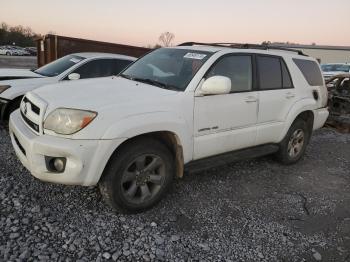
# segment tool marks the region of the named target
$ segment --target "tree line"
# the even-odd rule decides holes
[[[10,26],[3,22],[0,25],[0,46],[3,45],[14,45],[24,47],[36,46],[35,39],[41,35],[35,33],[30,27],[24,27],[20,25],[18,26]]]

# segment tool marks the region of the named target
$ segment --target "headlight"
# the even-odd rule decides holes
[[[44,128],[53,131],[58,134],[68,135],[73,134],[79,131],[85,127],[92,122],[95,117],[98,116],[96,112],[82,110],[74,109],[58,108],[49,114],[44,123]]]
[[[0,85],[0,94],[12,86],[9,85]]]

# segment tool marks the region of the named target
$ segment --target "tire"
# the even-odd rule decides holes
[[[294,164],[298,162],[304,155],[311,136],[312,132],[307,122],[300,118],[295,120],[285,137],[279,146],[279,150],[276,154],[277,160],[283,164],[288,165]]]
[[[7,57],[8,56],[11,56],[11,53],[10,52],[6,52]]]
[[[20,107],[20,105],[22,98],[18,98],[14,100],[9,104],[9,105],[6,111],[5,118],[4,120],[8,121],[11,114],[12,113]]]
[[[150,138],[138,138],[123,146],[120,150],[113,154],[105,169],[104,173],[99,183],[100,191],[105,201],[113,208],[121,213],[137,213],[149,209],[158,203],[169,189],[173,180],[175,172],[174,157],[166,146],[157,140]]]

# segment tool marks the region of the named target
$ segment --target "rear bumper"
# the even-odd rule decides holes
[[[321,109],[313,110],[314,116],[314,121],[313,130],[315,130],[323,127],[325,123],[328,118],[329,114],[329,112],[327,108],[319,108]]]

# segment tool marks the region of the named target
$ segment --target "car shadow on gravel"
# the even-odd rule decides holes
[[[269,157],[233,163],[199,173],[188,174],[182,179],[177,179],[171,190],[160,204],[152,209],[140,214],[128,215],[117,214],[104,203],[96,187],[85,187],[55,185],[42,182],[34,178],[25,170],[17,159],[11,146],[7,131],[0,127],[0,229],[3,233],[0,237],[0,259],[9,260],[20,258],[38,260],[76,259],[95,260],[199,260],[286,261],[317,260],[321,257],[325,261],[346,261],[350,253],[350,157],[350,135],[342,135],[327,129],[316,132],[304,157],[298,164],[291,166],[282,166]]]

